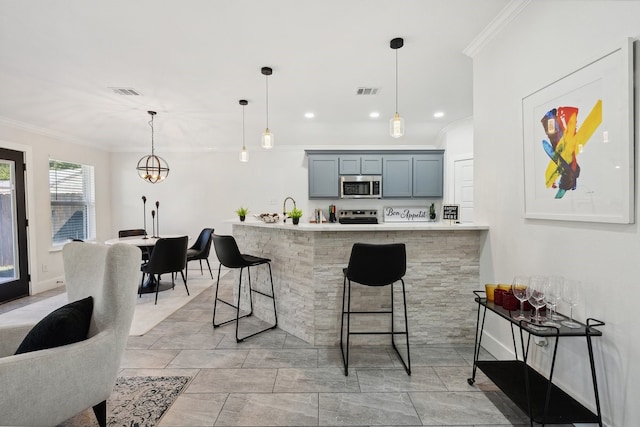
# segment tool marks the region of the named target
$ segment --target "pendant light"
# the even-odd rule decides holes
[[[390,135],[395,138],[403,137],[404,133],[404,119],[399,115],[398,110],[398,49],[403,48],[403,38],[395,38],[390,41],[390,47],[395,50],[395,56],[396,54],[395,63],[395,113],[393,117],[390,121]]]
[[[266,128],[262,136],[261,147],[265,149],[272,149],[274,145],[274,135],[270,132],[269,128],[268,117],[268,76],[272,75],[272,69],[269,67],[262,67],[261,72],[265,76],[266,84]]]
[[[248,162],[249,160],[248,156],[249,156],[248,152],[245,146],[245,107],[248,103],[248,101],[246,100],[240,100],[239,103],[242,107],[242,149],[239,155],[239,158],[240,162]]]
[[[151,128],[151,141],[152,145],[151,154],[143,157],[139,160],[136,168],[140,177],[146,181],[154,184],[162,181],[169,175],[169,167],[166,161],[162,158],[155,155],[154,148],[154,130],[153,123],[154,117],[157,113],[153,111],[148,111],[148,113],[151,117],[149,124]]]

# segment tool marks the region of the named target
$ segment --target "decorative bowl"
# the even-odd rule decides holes
[[[275,223],[279,222],[281,216],[277,213],[261,213],[263,214],[258,214],[254,215],[257,219],[262,221],[266,223]]]

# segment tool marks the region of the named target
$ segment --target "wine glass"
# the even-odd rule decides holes
[[[523,314],[523,304],[527,299],[526,290],[527,290],[529,278],[525,276],[516,276],[512,283],[512,291],[514,295],[520,302],[520,313],[512,318],[515,320],[528,320],[529,318]]]
[[[545,301],[549,310],[547,313],[547,320],[542,324],[549,326],[560,327],[561,325],[554,320],[562,320],[565,318],[555,313],[557,304],[561,298],[561,293],[564,282],[564,278],[560,276],[551,276],[548,281],[545,287]]]
[[[562,298],[570,307],[570,320],[565,320],[560,323],[565,326],[569,328],[579,328],[582,326],[573,320],[573,307],[577,305],[582,302],[582,296],[580,286],[580,282],[576,280],[566,280],[564,284],[562,294]]]
[[[530,280],[529,285],[526,290],[526,294],[527,298],[530,303],[535,309],[535,315],[530,319],[540,323],[541,323],[543,319],[539,313],[539,309],[545,306],[544,295],[544,287],[548,282],[548,278],[544,276],[533,276]]]

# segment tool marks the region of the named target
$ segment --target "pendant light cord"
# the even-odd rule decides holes
[[[243,144],[243,150],[247,149],[245,147],[245,107],[243,104],[242,109],[242,126]]]
[[[269,102],[268,80],[268,76],[269,75],[265,76],[266,82],[266,127],[268,130],[269,126],[269,114],[268,110]]]
[[[395,111],[397,114],[398,110],[398,49],[395,49],[396,58],[395,59],[395,75],[396,73],[395,80],[395,102],[396,106]]]

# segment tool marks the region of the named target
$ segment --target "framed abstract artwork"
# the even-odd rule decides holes
[[[525,202],[525,218],[616,223],[634,223],[634,172],[633,43],[631,39],[584,66],[522,99]]]

